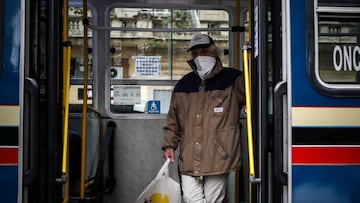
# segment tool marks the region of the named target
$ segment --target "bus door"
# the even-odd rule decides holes
[[[287,62],[283,67],[288,69],[287,93],[289,108],[289,114],[284,123],[289,123],[288,127],[283,127],[288,143],[284,143],[283,148],[289,150],[288,161],[288,179],[283,178],[288,184],[288,202],[326,202],[330,203],[341,202],[351,203],[360,201],[360,195],[358,191],[360,176],[360,138],[359,134],[360,124],[360,103],[359,94],[360,86],[359,77],[360,65],[359,61],[360,55],[359,43],[360,39],[360,5],[358,1],[349,0],[343,1],[319,0],[315,1],[292,0],[285,2],[287,9],[284,16],[286,24],[285,29],[289,30],[286,39],[288,50]]]
[[[281,197],[286,181],[282,181],[282,178],[285,174],[283,164],[284,157],[282,157],[283,151],[282,135],[283,131],[281,125],[283,125],[282,118],[286,112],[283,111],[282,105],[287,105],[283,101],[283,97],[286,93],[283,88],[286,87],[286,74],[282,70],[282,47],[280,23],[281,21],[280,9],[281,5],[280,2],[260,1],[254,1],[252,10],[253,14],[253,30],[252,51],[254,68],[251,70],[252,74],[252,95],[253,117],[254,129],[253,127],[256,163],[256,173],[259,181],[256,188],[256,193],[251,196],[257,195],[257,202],[280,202]],[[276,145],[275,141],[281,144]]]
[[[60,191],[61,184],[56,184],[56,178],[59,177],[60,148],[62,127],[61,100],[61,64],[60,60],[62,47],[61,42],[61,34],[60,30],[61,24],[61,2],[48,2],[22,1],[24,0],[10,1],[6,0],[6,3],[13,6],[17,1],[21,10],[21,18],[19,18],[19,30],[14,31],[13,36],[18,37],[17,32],[21,33],[20,54],[18,55],[19,63],[19,69],[18,69],[20,89],[19,99],[20,107],[20,114],[18,135],[17,139],[19,143],[19,166],[23,169],[18,171],[18,187],[17,202],[58,202],[61,200]],[[16,202],[14,201],[3,201],[6,202]],[[45,22],[41,19],[47,19]],[[8,13],[16,13],[11,11]]]
[[[271,21],[269,28],[268,27],[270,39],[268,39],[270,53],[268,57],[269,59],[268,76],[269,80],[269,104],[268,139],[270,157],[268,169],[269,169],[269,179],[268,183],[269,191],[268,196],[270,202],[289,202],[287,197],[288,185],[288,155],[289,151],[287,146],[288,140],[288,109],[288,95],[288,69],[285,67],[288,67],[288,33],[286,28],[287,24],[283,23],[286,18],[286,2],[276,1],[270,1],[268,7],[270,10],[268,19]]]
[[[89,87],[88,92],[83,92],[84,64],[82,43],[83,39],[81,17],[82,9],[79,4],[70,4],[69,17],[69,39],[73,45],[71,54],[70,107],[70,130],[81,132],[78,125],[81,119],[79,115],[81,108],[79,108],[83,101],[79,96],[87,93],[90,97],[87,103],[101,113],[101,122],[103,126],[112,120],[116,125],[114,140],[113,172],[117,181],[113,193],[107,194],[106,201],[111,202],[132,202],[152,180],[158,169],[164,162],[160,143],[163,133],[162,129],[166,122],[166,115],[169,109],[170,101],[173,88],[177,81],[192,70],[188,65],[186,61],[190,59],[190,53],[186,51],[190,40],[194,33],[207,33],[216,41],[224,67],[234,67],[235,56],[233,51],[235,47],[231,41],[235,38],[235,34],[230,32],[230,26],[234,19],[235,8],[229,7],[224,3],[213,1],[208,5],[197,5],[193,7],[185,4],[181,6],[162,4],[151,4],[135,3],[131,5],[116,3],[104,6],[103,1],[92,1],[88,11],[90,17],[89,45],[92,51],[89,57]],[[174,179],[178,179],[176,163],[170,167],[170,173]],[[230,201],[235,199],[235,187],[231,187],[232,191],[226,196]],[[231,176],[231,184],[235,184],[235,177]]]

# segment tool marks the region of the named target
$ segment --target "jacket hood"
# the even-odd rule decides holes
[[[211,78],[222,70],[223,68],[222,62],[220,58],[218,57],[216,57],[216,63],[214,67],[211,71],[209,75],[207,75],[205,79],[207,79]],[[197,69],[195,64],[194,59],[192,59],[187,61],[189,65],[196,75],[198,75],[197,71],[196,71]]]

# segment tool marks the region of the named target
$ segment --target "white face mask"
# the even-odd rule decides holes
[[[203,79],[209,74],[214,67],[216,63],[216,59],[215,57],[207,56],[199,56],[194,59],[194,63],[196,64],[198,75]]]

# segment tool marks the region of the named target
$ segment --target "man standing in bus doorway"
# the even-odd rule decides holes
[[[164,136],[162,142],[162,148],[164,151],[164,158],[170,158],[172,162],[175,160],[174,153],[179,144],[179,168],[184,202],[189,203],[222,203],[225,197],[225,191],[229,172],[239,169],[241,164],[240,135],[239,122],[241,109],[245,102],[245,95],[243,75],[241,71],[231,68],[224,68],[218,54],[218,49],[210,36],[203,34],[195,34],[191,40],[188,50],[191,54],[192,59],[187,62],[193,70],[193,71],[185,75],[175,86],[172,95],[170,107],[167,118],[167,123],[164,129]]]

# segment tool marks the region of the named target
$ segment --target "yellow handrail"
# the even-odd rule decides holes
[[[86,146],[87,124],[87,103],[88,81],[88,30],[89,24],[87,14],[87,0],[83,0],[83,14],[84,36],[84,51],[84,80],[83,89],[82,122],[82,133],[81,154],[81,167],[80,188],[80,199],[84,199],[85,193],[85,179],[86,157]]]
[[[248,52],[247,47],[246,47],[243,52],[244,58],[244,70],[245,82],[246,102],[247,122],[248,144],[249,164],[249,173],[250,177],[255,175],[254,162],[254,157],[252,133],[252,120],[251,101],[251,95],[250,82],[250,78],[249,71],[250,73],[248,62]]]
[[[63,43],[64,41],[63,48],[63,104],[64,112],[63,135],[63,147],[62,170],[62,174],[65,179],[65,193],[63,202],[66,203],[69,201],[69,159],[68,161],[69,155],[69,143],[68,134],[69,112],[69,104],[70,74],[70,70],[71,48],[71,43],[68,42],[68,0],[64,0],[63,3],[64,10],[63,21]]]
[[[248,145],[249,167],[249,202],[252,202],[252,182],[255,178],[254,153],[253,146],[252,124],[252,110],[251,106],[252,102],[251,83],[251,74],[252,76],[251,67],[252,67],[251,60],[251,53],[249,50],[249,44],[251,44],[252,40],[252,5],[252,0],[248,0],[248,17],[249,15],[248,24],[248,34],[247,45],[245,45],[243,52],[244,64],[245,86],[246,93],[247,123],[248,141]]]

